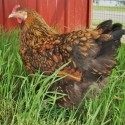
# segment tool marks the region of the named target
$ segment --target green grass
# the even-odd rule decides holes
[[[125,12],[125,7],[123,6],[109,7],[111,6],[93,6],[94,11],[95,10],[99,10],[104,11],[102,10],[109,11],[114,11],[121,12]]]
[[[19,54],[19,46],[18,31],[12,31],[8,33],[3,32],[0,38],[0,124],[3,125],[124,125],[125,121],[125,75],[125,44],[120,47],[119,52],[117,59],[118,59],[118,64],[112,73],[109,84],[103,89],[101,93],[96,96],[93,99],[89,100],[84,99],[84,106],[80,109],[74,109],[58,108],[55,103],[57,96],[61,94],[56,92],[49,92],[48,90],[51,85],[56,81],[56,73],[50,76],[46,77],[42,74],[37,73],[32,77],[26,73]],[[38,84],[41,86],[37,93],[35,91]],[[47,95],[50,98],[46,98]]]

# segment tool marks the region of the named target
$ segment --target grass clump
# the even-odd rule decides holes
[[[120,125],[124,124],[125,112],[125,69],[125,53],[124,55],[125,46],[123,44],[119,50],[118,58],[118,64],[112,73],[109,84],[103,89],[101,93],[94,98],[90,100],[84,100],[85,103],[84,106],[79,109],[77,107],[74,109],[58,108],[55,103],[56,99],[64,95],[57,92],[49,92],[48,90],[51,85],[55,83],[58,79],[56,76],[56,72],[50,76],[45,76],[42,74],[37,73],[32,76],[28,75],[23,65],[21,58],[19,54],[19,44],[18,31],[12,31],[7,33],[3,31],[0,37],[0,124],[3,125],[82,125]],[[37,85],[41,88],[36,92]]]

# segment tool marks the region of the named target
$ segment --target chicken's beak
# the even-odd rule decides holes
[[[7,17],[9,18],[16,17],[18,15],[14,12],[13,12]]]

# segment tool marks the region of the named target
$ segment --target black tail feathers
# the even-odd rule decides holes
[[[117,30],[111,32],[111,33],[113,40],[119,40],[122,36],[123,35],[125,34],[125,30],[121,29],[117,29]]]
[[[122,30],[122,29],[123,25],[120,23],[116,23],[112,24],[112,20],[107,20],[105,21],[104,21],[97,26],[96,29],[97,30],[101,29],[102,30],[101,33],[105,34],[109,34],[108,33],[120,30]],[[123,31],[121,31],[121,33],[125,34],[124,33]],[[120,33],[120,32],[119,32],[119,33]]]
[[[98,25],[97,28],[100,27],[98,28],[103,28],[103,31],[105,31],[101,34],[108,34],[112,36],[111,39],[108,40],[103,42],[99,39],[98,38],[98,42],[102,42],[102,45],[98,54],[98,56],[109,56],[111,57],[116,54],[117,50],[121,44],[121,39],[120,41],[121,37],[125,34],[125,29],[122,29],[122,24],[118,23],[114,23],[114,24],[104,29],[103,27],[106,26],[108,26],[109,23],[111,23],[110,19],[109,21],[105,21]]]
[[[117,30],[121,30],[123,26],[123,25],[119,23],[114,23],[112,26],[111,30],[113,31]]]
[[[112,20],[107,20],[103,22],[98,25],[96,29],[97,30],[101,29],[102,31],[101,32],[103,33],[110,29],[112,25]]]

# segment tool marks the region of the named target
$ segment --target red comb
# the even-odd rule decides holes
[[[20,5],[16,5],[13,9],[13,10],[11,11],[16,12],[16,9],[20,7]]]

